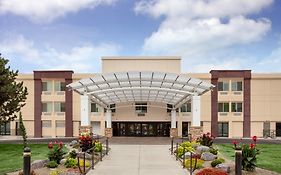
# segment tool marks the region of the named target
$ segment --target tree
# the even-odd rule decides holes
[[[20,110],[25,104],[26,97],[28,93],[27,88],[23,86],[23,82],[18,82],[17,83],[16,78],[18,74],[18,70],[16,71],[10,70],[10,66],[7,66],[9,60],[6,59],[2,57],[0,53],[0,124],[7,122],[12,121],[16,118],[17,118],[17,114]]]
[[[20,111],[19,116],[19,124],[20,134],[22,135],[24,148],[27,146],[27,136],[25,127],[23,123],[22,114]]]

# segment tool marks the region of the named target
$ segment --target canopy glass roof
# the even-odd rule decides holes
[[[124,102],[158,102],[163,103],[170,104],[177,108],[190,99],[192,95],[201,95],[212,89],[214,86],[211,84],[203,81],[199,79],[189,77],[185,75],[180,75],[172,73],[156,72],[119,72],[115,73],[103,74],[98,74],[93,77],[79,80],[68,85],[67,86],[82,95],[90,95],[91,99],[95,102],[104,107],[108,107],[113,104]]]

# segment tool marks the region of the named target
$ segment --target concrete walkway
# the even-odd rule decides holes
[[[108,157],[107,155],[104,160],[96,165],[95,169],[90,171],[87,175],[113,175],[111,174],[120,175],[185,175],[190,174],[182,168],[179,162],[175,160],[175,157],[170,155],[169,149],[169,145],[111,145],[111,150]]]

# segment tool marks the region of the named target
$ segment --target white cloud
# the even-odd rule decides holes
[[[33,41],[28,40],[21,35],[10,39],[0,42],[0,48],[2,55],[8,58],[17,60],[23,62],[23,64],[33,65],[37,69],[68,69],[73,70],[79,72],[100,72],[100,60],[101,56],[110,55],[118,55],[118,51],[120,50],[120,46],[112,43],[103,43],[96,45],[86,43],[82,45],[76,46],[67,51],[60,51],[50,47],[41,49],[35,47]]]
[[[11,13],[16,15],[23,16],[35,22],[43,23],[48,22],[50,22],[55,19],[59,17],[65,16],[68,13],[73,13],[77,12],[82,9],[92,9],[100,5],[110,5],[114,4],[117,0],[0,0],[0,14],[2,14]]]
[[[154,18],[159,18],[163,19],[158,29],[145,39],[142,49],[144,55],[181,55],[183,59],[184,67],[192,67],[192,71],[201,71],[205,72],[215,68],[220,68],[231,69],[248,67],[246,62],[234,55],[228,55],[224,53],[227,57],[216,56],[215,58],[213,53],[217,53],[226,52],[227,49],[237,46],[244,45],[259,41],[271,30],[271,20],[264,18],[256,19],[249,17],[252,14],[258,13],[265,8],[269,7],[273,2],[273,0],[236,0],[234,1],[226,0],[142,0],[135,4],[135,9],[136,14],[143,14],[148,15]],[[235,63],[233,58],[236,58]]]

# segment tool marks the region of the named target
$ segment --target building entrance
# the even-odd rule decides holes
[[[112,122],[113,134],[113,136],[126,136],[149,137],[169,137],[170,135],[170,131],[171,123],[169,122]]]

